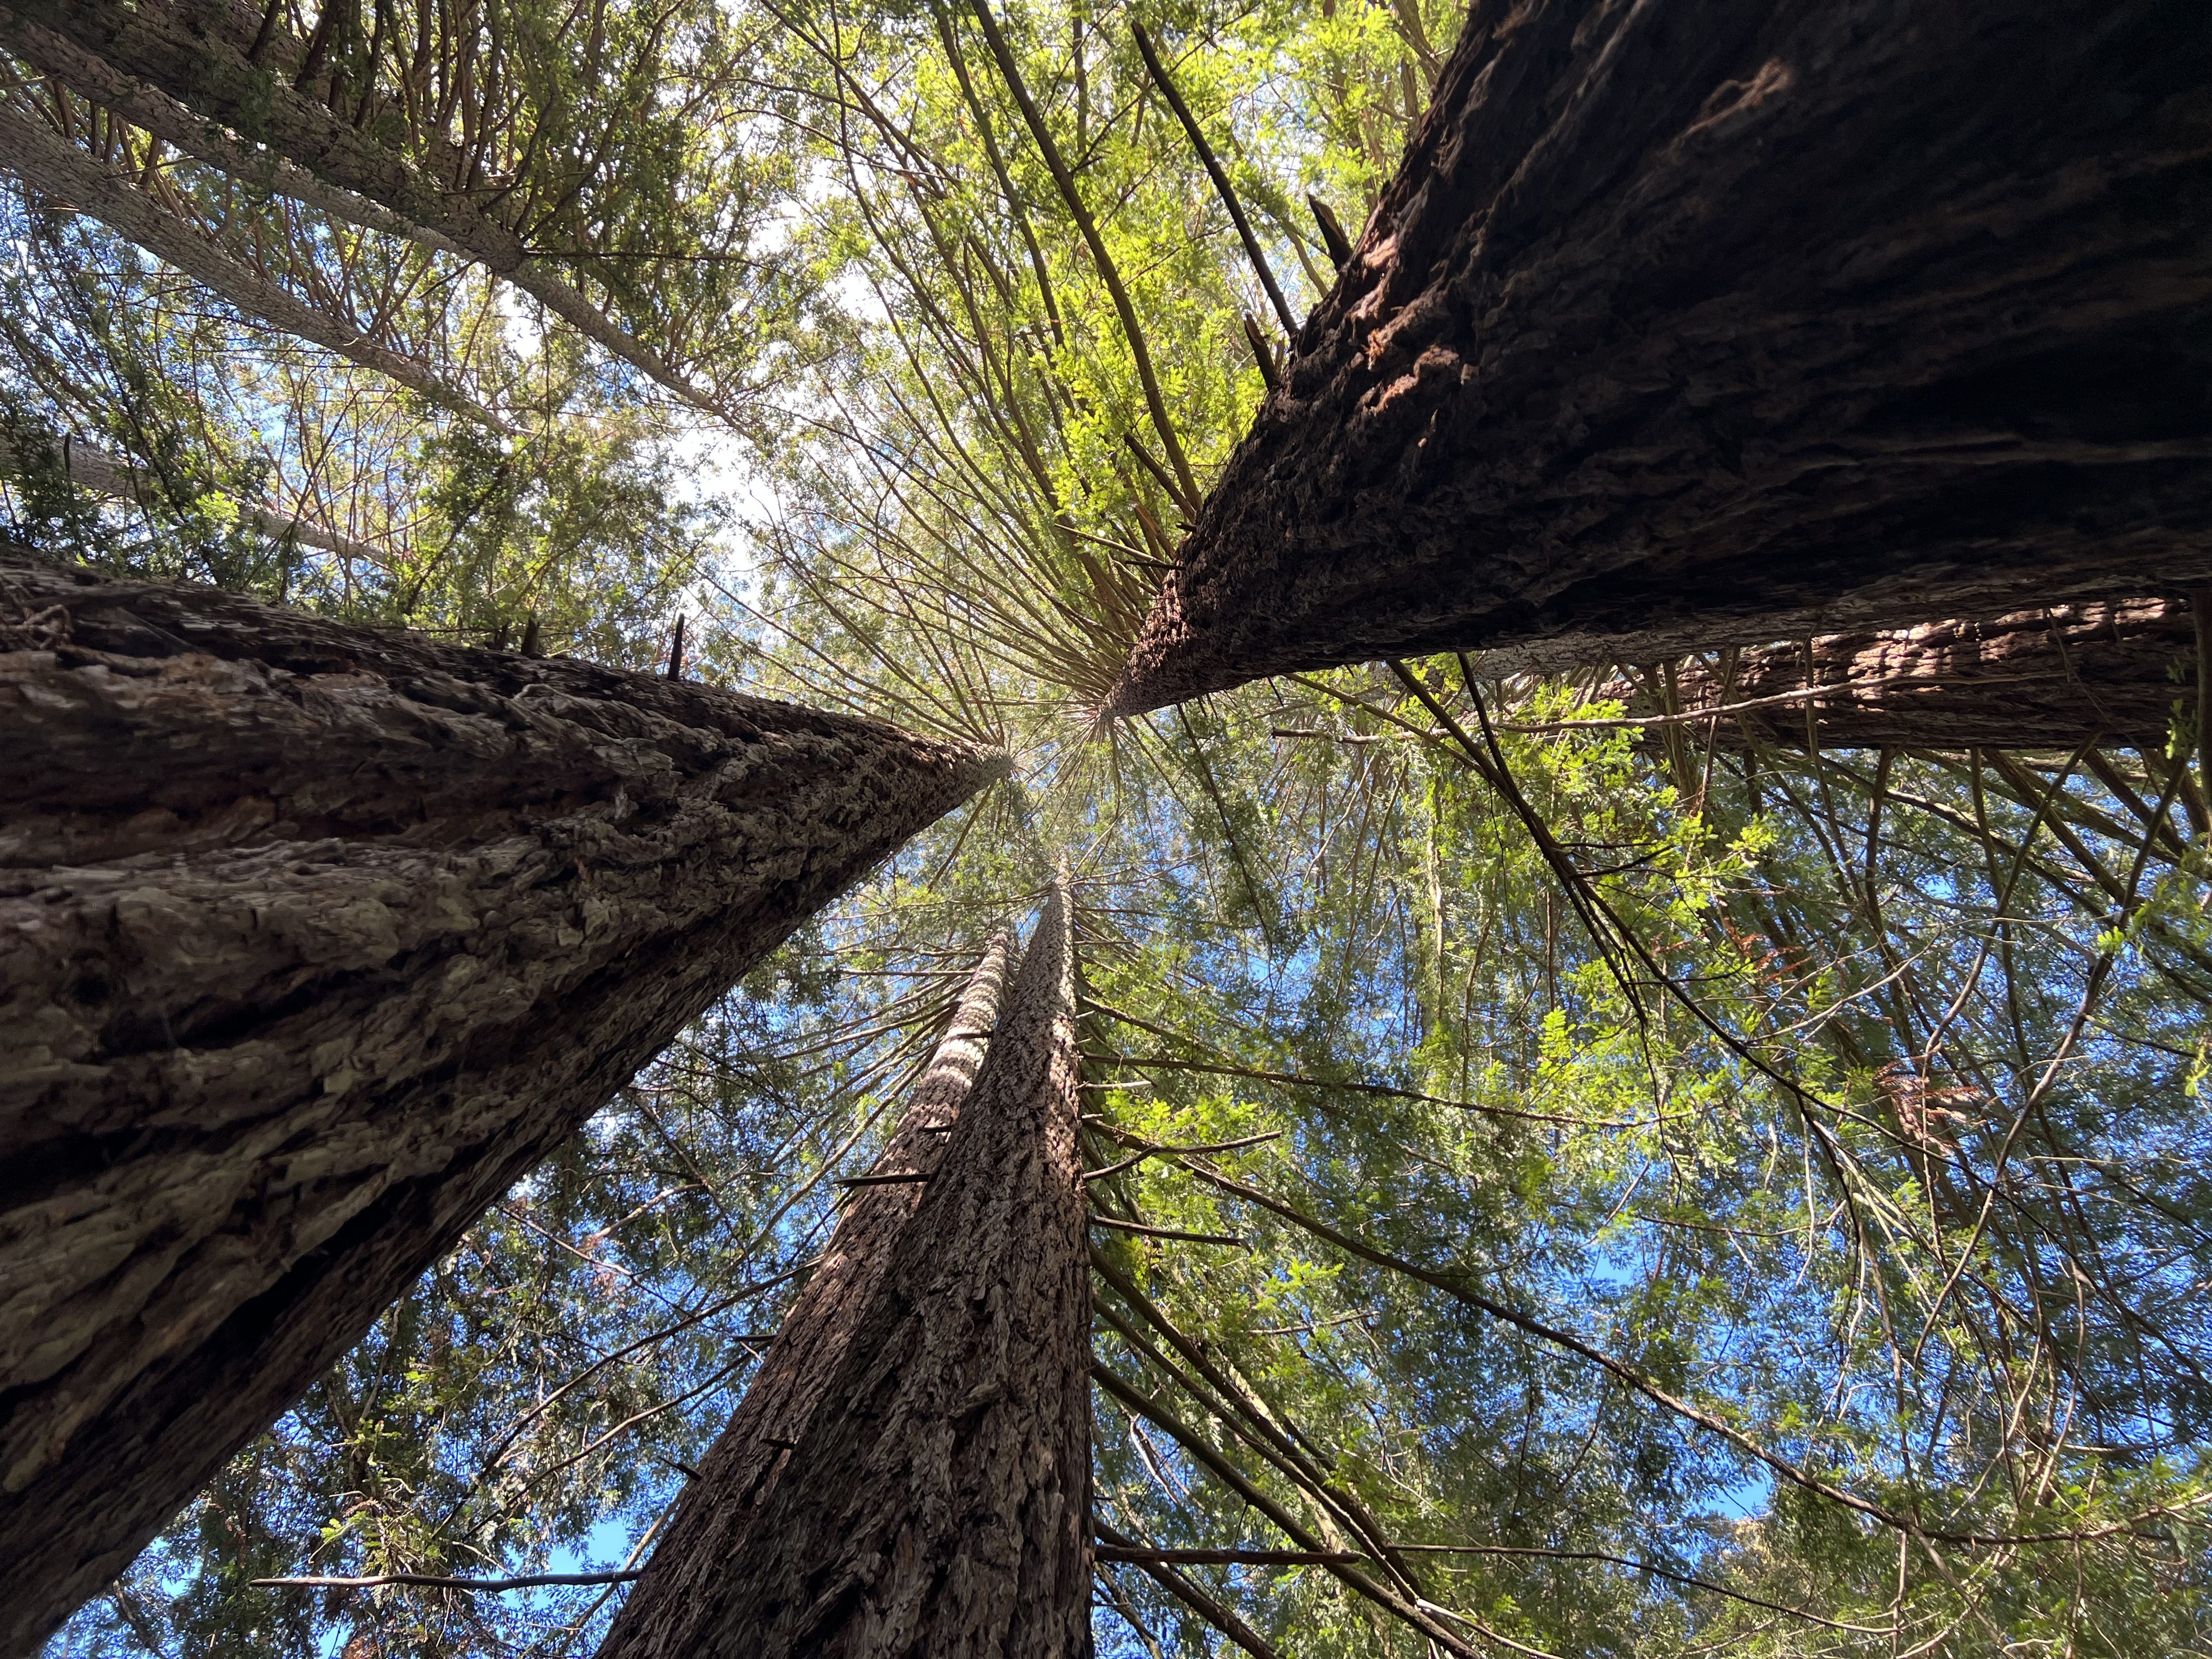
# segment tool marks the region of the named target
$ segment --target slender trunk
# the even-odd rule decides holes
[[[444,237],[365,198],[329,184],[272,151],[243,142],[179,102],[118,70],[76,43],[0,9],[0,27],[11,50],[58,82],[180,152],[264,191],[291,198],[341,221],[407,240],[443,252],[466,256],[465,251]]]
[[[528,659],[333,623],[203,588],[118,582],[0,551],[0,1654],[20,1655],[113,1577],[233,1450],[265,1426],[499,1196],[794,926],[985,781],[992,762],[879,725],[562,659]]]
[[[697,1650],[714,1601],[712,1594],[843,1360],[851,1337],[880,1283],[899,1237],[923,1200],[924,1184],[919,1182],[858,1188],[822,1259],[788,1313],[744,1398],[683,1494],[660,1540],[599,1651],[605,1659],[682,1659]],[[996,1023],[1013,939],[1005,928],[988,947],[878,1169],[883,1173],[934,1174]]]
[[[1727,710],[1712,729],[1723,747],[1741,748],[1752,740],[1788,747],[1807,744],[1808,712],[1820,747],[2072,749],[2093,738],[2138,746],[2165,744],[2181,693],[2171,672],[2192,649],[2191,617],[2181,600],[2148,599],[2051,607],[1981,623],[1945,622],[1913,629],[1830,636],[1741,653],[1730,676],[1696,659],[1678,671],[1681,726],[1700,742],[1717,710]],[[1599,692],[1627,702],[1631,717],[1649,720],[1658,713],[1643,684],[1621,677]]]
[[[74,438],[66,438],[45,448],[14,447],[0,436],[0,467],[27,472],[46,468],[99,495],[155,507],[166,501],[160,479],[149,469]],[[284,517],[249,504],[240,506],[240,517],[270,539],[325,550],[348,559],[373,562],[380,557],[377,550],[307,520]]]
[[[120,8],[90,0],[23,0],[0,6],[0,40],[43,70],[201,161],[343,219],[475,260],[529,294],[594,342],[708,413],[721,413],[720,405],[543,263],[528,258],[519,237],[464,196],[441,190],[392,153],[246,55],[234,40],[199,30],[160,0]],[[268,147],[258,152],[229,137],[225,127]]]
[[[374,343],[352,325],[319,312],[287,289],[240,264],[198,228],[179,219],[125,175],[72,145],[29,116],[0,105],[0,162],[36,189],[99,222],[213,291],[246,317],[319,345],[423,395],[453,411],[502,433],[514,429],[416,360]]]
[[[781,1659],[800,1654],[854,1659],[938,1659],[990,1655],[1055,1659],[1089,1654],[1089,1285],[1076,1133],[1079,1115],[1071,936],[1065,898],[1055,891],[1029,946],[985,1061],[938,1167],[784,1472],[705,1595],[686,1659]]]
[[[204,119],[219,123],[334,185],[375,202],[409,222],[432,230],[502,273],[513,270],[524,256],[520,240],[509,228],[484,216],[468,198],[426,180],[407,161],[289,86],[289,78],[250,62],[232,32],[197,28],[186,9],[165,0],[140,0],[128,7],[106,0],[8,0],[0,8],[0,37],[38,64],[39,31],[47,31],[106,64],[111,70],[177,100]]]
[[[1948,617],[1987,617],[2056,600],[2185,591],[2212,576],[2212,447],[2202,398],[2212,362],[2212,227],[2182,204],[2212,189],[2212,40],[2197,0],[1683,0],[1594,8],[1577,0],[1478,0],[1400,171],[1200,517],[1111,700],[1131,714],[1271,674],[1446,650],[1540,643],[1586,667]]]

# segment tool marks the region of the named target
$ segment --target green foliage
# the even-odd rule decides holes
[[[254,325],[104,234],[12,201],[0,403],[17,533],[119,569],[193,575],[356,617],[512,646],[534,617],[544,647],[649,669],[684,611],[697,676],[1002,746],[1018,776],[924,835],[754,973],[485,1221],[64,1636],[65,1651],[380,1655],[588,1652],[618,1591],[267,1590],[252,1577],[617,1566],[636,1553],[723,1419],[835,1214],[835,1182],[875,1156],[985,937],[1067,863],[1079,896],[1090,1169],[1091,1198],[1100,1215],[1232,1243],[1099,1231],[1096,1474],[1099,1518],[1157,1545],[1344,1552],[1358,1567],[1194,1565],[1184,1576],[1286,1655],[1527,1650],[1562,1655],[2145,1654],[2207,1650],[2212,1157],[2204,1132],[2212,963],[2201,792],[2168,756],[1782,753],[1700,727],[1623,726],[1618,686],[1496,677],[1455,658],[1280,679],[1102,731],[1091,716],[1264,383],[1241,319],[1272,316],[1223,205],[1143,70],[1122,11],[1031,6],[995,12],[1005,60],[963,5],[621,8],[281,9],[293,76],[411,164],[495,214],[694,384],[680,397],[449,255],[259,195],[88,122],[202,222],[467,388],[514,429],[466,423]],[[1174,5],[1143,16],[1299,308],[1329,277],[1309,191],[1356,223],[1386,183],[1458,22],[1443,4]],[[1101,1573],[1103,1650],[1220,1651],[1199,1603],[1121,1565]],[[42,460],[70,434],[146,467],[159,490],[96,502]],[[340,545],[272,537],[246,507]]]
[[[193,364],[220,349],[219,331],[206,319],[133,305],[121,290],[148,273],[135,249],[113,248],[122,283],[103,284],[84,265],[94,239],[48,215],[24,215],[19,246],[40,262],[0,274],[0,338],[8,347],[8,372],[0,373],[0,477],[8,483],[15,532],[35,544],[117,573],[192,580],[249,591],[279,592],[295,550],[257,532],[240,510],[261,502],[272,470],[263,457],[224,455],[207,446],[193,388]],[[83,439],[130,456],[140,471],[137,522],[118,536],[87,495],[71,487],[64,441]],[[73,394],[88,419],[72,423],[61,415],[52,393]]]

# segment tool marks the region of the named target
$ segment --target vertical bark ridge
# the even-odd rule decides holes
[[[2212,40],[2195,0],[1476,0],[1428,112],[1331,295],[1309,316],[1283,378],[1218,479],[1108,705],[1130,714],[1272,674],[1445,650],[1552,641],[1583,667],[2112,595],[2189,592],[2212,562]]]
[[[779,1659],[799,1654],[853,1659],[1070,1659],[1090,1653],[1088,1283],[1077,1133],[1079,1112],[1072,940],[1066,897],[1055,889],[1028,947],[992,1044],[939,1165],[790,1462],[715,1586],[690,1659]]]
[[[125,1565],[232,1452],[271,1420],[490,1204],[793,927],[1004,765],[879,725],[565,659],[529,659],[336,623],[203,588],[115,580],[0,551],[0,1654],[22,1654]]]
[[[925,1187],[918,1182],[858,1188],[819,1263],[794,1301],[740,1405],[681,1495],[665,1532],[601,1646],[603,1659],[683,1659],[696,1651],[714,1589],[830,1383],[908,1223],[922,1203]],[[1015,939],[1010,927],[995,933],[977,966],[878,1167],[879,1173],[933,1173],[988,1047]]]
[[[1676,672],[1679,713],[1691,716],[1729,708],[1713,731],[1723,748],[1741,748],[1750,741],[1799,748],[1808,741],[1808,717],[1822,747],[2071,749],[2090,740],[2154,747],[2166,741],[2177,703],[2186,700],[2172,671],[2194,655],[2191,608],[2180,599],[2142,599],[2045,607],[1979,623],[1948,620],[1913,628],[1832,635],[1741,652],[1731,665],[1696,659]],[[1661,713],[1650,684],[1623,675],[1599,688],[1599,696],[1624,701],[1637,717]],[[1688,729],[1702,741],[1705,726],[1693,723]]]

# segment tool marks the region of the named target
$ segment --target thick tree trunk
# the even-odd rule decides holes
[[[1478,0],[1407,157],[1184,545],[1110,704],[1128,714],[1275,672],[1444,649],[1548,641],[1585,667],[1944,617],[1986,617],[2060,599],[2187,591],[2212,567],[2212,38],[2197,0]]]
[[[836,1372],[738,1550],[698,1591],[704,1602],[684,1653],[688,1659],[782,1659],[800,1654],[850,1659],[1061,1659],[1090,1652],[1088,1283],[1076,1131],[1079,1114],[1070,935],[1065,899],[1054,894],[1027,950],[982,1067],[920,1206],[902,1231]]]
[[[2049,607],[1979,623],[1946,622],[1912,629],[1830,636],[1746,651],[1717,663],[1702,658],[1676,669],[1670,711],[1664,675],[1656,670],[1616,678],[1600,693],[1627,702],[1632,717],[1662,720],[1674,712],[1699,743],[1710,727],[1723,747],[1741,748],[1753,741],[1785,746],[2039,749],[2072,749],[2087,741],[2161,746],[2168,737],[2177,702],[2193,708],[2194,686],[2178,684],[2172,670],[2193,663],[2194,621],[2185,602],[2156,599]]]
[[[0,561],[0,1654],[22,1654],[118,1570],[234,1449],[265,1425],[495,1199],[795,925],[986,780],[992,762],[878,725],[568,660],[526,659],[332,623],[204,589],[114,581],[3,553]]]
[[[687,1659],[700,1650],[723,1576],[826,1390],[836,1377],[854,1332],[881,1282],[899,1237],[923,1200],[922,1182],[857,1188],[823,1256],[790,1310],[739,1407],[679,1498],[672,1520],[599,1651],[604,1659]],[[933,1175],[998,1018],[1002,988],[1014,940],[1006,928],[988,947],[877,1170],[884,1174]]]

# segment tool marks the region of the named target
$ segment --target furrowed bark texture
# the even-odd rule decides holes
[[[1060,1659],[1090,1653],[1088,1282],[1076,1134],[1079,1109],[1072,948],[1065,900],[1054,894],[1026,951],[985,1060],[937,1169],[788,1463],[714,1585],[688,1659],[780,1659],[800,1654],[848,1659]]]
[[[743,1401],[681,1496],[669,1525],[606,1638],[600,1653],[628,1659],[686,1659],[698,1650],[721,1578],[827,1389],[836,1379],[853,1334],[884,1276],[899,1237],[923,1200],[923,1183],[857,1188],[826,1251],[787,1316]],[[877,1169],[878,1173],[933,1173],[984,1056],[997,1018],[1014,936],[1004,928],[988,947]]]
[[[1438,650],[1548,642],[1553,666],[1652,661],[1725,646],[2017,610],[2060,599],[2188,591],[2212,564],[2212,33],[2191,0],[1477,0],[1429,112],[1334,291],[1309,318],[1283,381],[1225,468],[1165,584],[1109,707],[1130,714],[1273,673]]]
[[[1731,666],[1698,659],[1676,672],[1677,713],[1735,708],[1713,729],[1723,747],[1740,748],[1753,741],[1803,748],[1811,712],[1814,738],[1821,747],[2072,749],[2087,741],[2163,746],[2178,703],[2193,707],[2194,688],[2177,683],[2172,670],[2193,663],[2194,620],[2185,602],[2152,599],[2048,607],[1978,623],[1951,621],[1905,629],[1828,636],[1743,652]],[[1615,679],[1599,694],[1626,701],[1635,715],[1663,712],[1659,674]],[[1700,722],[1687,728],[1702,741],[1705,728]]]
[[[568,660],[526,659],[333,623],[206,589],[117,581],[2,552],[0,557],[0,1653],[22,1654],[125,1564],[234,1449],[266,1425],[494,1200],[794,926],[985,781],[994,763],[881,726]]]

